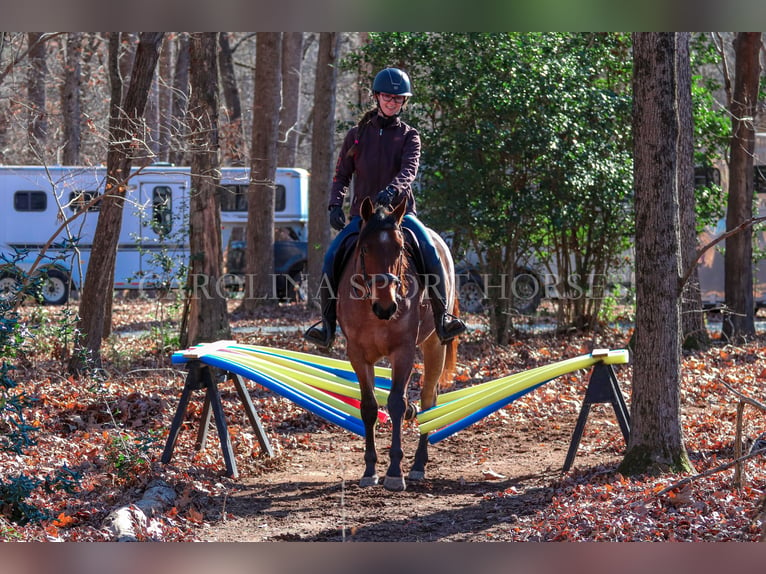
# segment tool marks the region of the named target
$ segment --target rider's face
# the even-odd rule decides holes
[[[378,99],[379,105],[384,114],[391,116],[398,114],[406,98],[403,96],[398,96],[385,93],[379,93],[377,97]]]

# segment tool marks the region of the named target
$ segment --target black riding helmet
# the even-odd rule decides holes
[[[375,78],[373,84],[373,92],[377,93],[381,92],[395,95],[408,96],[412,96],[411,87],[411,83],[408,75],[403,71],[397,68],[385,68],[378,73]]]

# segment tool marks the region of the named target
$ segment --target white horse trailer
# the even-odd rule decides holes
[[[106,173],[105,167],[35,166],[0,166],[0,293],[16,289],[25,277],[43,276],[41,297],[45,303],[60,304],[68,300],[71,289],[80,290],[88,267],[100,204],[90,202],[104,192]],[[115,289],[148,289],[166,285],[170,279],[176,287],[180,267],[188,262],[188,212],[191,177],[189,168],[155,165],[134,169],[128,182],[116,260],[114,282]],[[297,168],[278,168],[275,192],[275,227],[290,240],[305,246],[308,211],[308,171]],[[249,184],[249,168],[222,168],[220,185],[221,229],[224,249],[242,235],[247,221],[246,191]]]

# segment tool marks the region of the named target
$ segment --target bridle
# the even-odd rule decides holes
[[[396,273],[379,273],[371,275],[367,273],[364,256],[366,252],[366,248],[360,245],[359,250],[359,259],[362,277],[365,290],[364,289],[363,299],[367,300],[372,298],[372,291],[373,287],[377,287],[379,281],[382,280],[382,289],[392,283],[396,286],[396,293],[398,297],[402,297],[401,289],[402,289],[402,277],[405,267],[405,263],[404,259],[405,253],[405,247],[401,248],[396,262],[395,269]]]

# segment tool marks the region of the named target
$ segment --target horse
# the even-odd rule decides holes
[[[457,339],[442,344],[435,333],[433,316],[426,293],[416,269],[415,255],[406,241],[401,223],[405,214],[406,202],[402,202],[392,210],[382,207],[375,208],[368,197],[362,203],[360,211],[362,222],[356,246],[342,273],[338,288],[338,322],[347,342],[347,356],[358,378],[361,394],[360,414],[365,428],[365,470],[359,484],[364,487],[378,484],[375,432],[378,404],[374,394],[374,365],[385,356],[392,366],[391,385],[387,405],[393,428],[389,453],[390,461],[383,483],[384,489],[401,492],[407,488],[402,472],[402,457],[401,435],[403,419],[410,420],[417,414],[417,408],[407,401],[407,390],[416,357],[416,348],[420,348],[423,355],[423,379],[420,400],[421,410],[435,406],[438,387],[450,384],[455,371],[457,351]],[[454,263],[447,245],[437,234],[430,230],[445,270],[447,281],[447,310],[457,317],[459,311],[456,297]],[[421,434],[413,463],[408,475],[410,481],[424,480],[428,454],[427,434]]]

